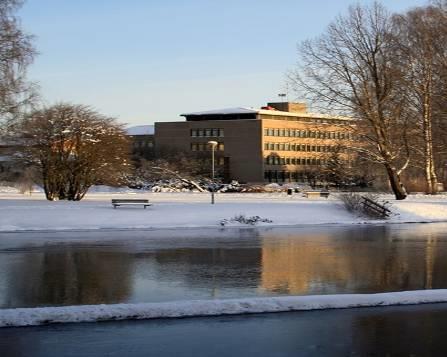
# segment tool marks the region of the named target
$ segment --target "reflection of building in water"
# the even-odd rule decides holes
[[[349,267],[345,259],[341,259],[336,253],[336,247],[330,244],[330,237],[319,236],[311,238],[316,240],[316,242],[302,242],[290,240],[281,244],[275,244],[271,241],[266,241],[262,249],[262,288],[273,292],[282,293],[299,294],[317,290],[325,290],[325,286],[348,280]],[[321,244],[326,240],[328,244]]]
[[[16,264],[9,275],[11,279],[6,292],[5,307],[12,306],[29,306],[64,305],[114,303],[125,301],[131,292],[132,266],[132,258],[127,252],[109,251],[98,250],[93,248],[86,249],[70,247],[64,247],[54,251],[44,247],[45,252],[23,252],[19,258],[20,262]]]
[[[437,236],[415,235],[407,232],[397,235],[384,227],[371,227],[367,229],[346,229],[325,234],[307,233],[305,240],[298,236],[279,240],[265,239],[262,249],[262,287],[270,292],[297,294],[339,293],[355,291],[361,293],[447,287],[447,262],[443,263],[446,259],[436,259],[437,255],[446,253],[436,248]],[[422,238],[423,242],[417,242]]]

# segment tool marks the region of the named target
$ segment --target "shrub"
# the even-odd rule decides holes
[[[259,216],[255,216],[247,217],[245,215],[241,214],[229,219],[224,219],[220,221],[220,225],[223,226],[233,223],[239,223],[249,225],[255,225],[260,222],[265,223],[272,223],[273,221],[269,219],[263,218]]]

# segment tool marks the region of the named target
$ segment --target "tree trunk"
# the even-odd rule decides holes
[[[424,98],[422,118],[422,128],[424,139],[424,150],[425,172],[425,179],[427,183],[427,193],[431,195],[436,194],[437,190],[436,183],[437,185],[438,180],[435,169],[435,161],[433,151],[433,144],[432,121],[432,110],[431,112],[432,104],[432,99],[431,95],[432,91],[432,76],[430,70],[427,76],[427,82],[424,88]]]
[[[407,193],[405,188],[402,183],[401,178],[395,167],[387,163],[385,163],[386,170],[388,175],[389,182],[391,186],[391,188],[395,196],[396,200],[403,200],[407,197]]]

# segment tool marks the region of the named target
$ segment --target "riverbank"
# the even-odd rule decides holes
[[[34,193],[30,196],[16,193],[0,193],[0,231],[66,230],[125,229],[189,228],[208,227],[221,227],[221,221],[240,215],[248,217],[257,216],[272,221],[259,223],[258,226],[290,226],[336,224],[400,223],[442,222],[447,220],[447,196],[441,195],[432,197],[421,195],[414,195],[403,201],[394,201],[390,195],[382,198],[390,201],[393,214],[387,221],[376,221],[352,214],[346,211],[343,205],[334,195],[328,199],[307,199],[298,194],[289,197],[284,193],[236,194],[225,193],[216,195],[216,205],[210,205],[210,195],[206,193],[95,193],[87,195],[85,199],[79,202],[58,201],[54,202],[46,201],[42,193]],[[114,210],[110,203],[111,198],[148,198],[153,205],[145,209],[138,207],[120,207]],[[232,226],[241,226],[238,222],[228,224]]]

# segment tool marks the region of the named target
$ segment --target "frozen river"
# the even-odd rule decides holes
[[[0,308],[101,304],[175,301],[180,300],[350,293],[365,293],[440,288],[447,288],[447,224],[437,224],[369,226],[326,226],[297,228],[201,230],[115,231],[15,233],[0,233]]]

